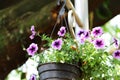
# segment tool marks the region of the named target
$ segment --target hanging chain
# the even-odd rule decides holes
[[[61,16],[65,13],[65,10],[66,0],[62,0],[63,3],[63,4],[60,10],[55,24],[52,30],[50,37],[52,37],[54,31],[57,25],[58,21],[59,21]],[[58,0],[57,5],[60,5],[61,1],[61,0]]]

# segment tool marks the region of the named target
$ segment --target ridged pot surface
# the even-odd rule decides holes
[[[81,75],[79,67],[78,67],[74,65],[63,63],[44,63],[46,64],[42,64],[38,66],[38,71],[40,78],[40,80],[78,80],[79,77],[80,79],[80,75]]]

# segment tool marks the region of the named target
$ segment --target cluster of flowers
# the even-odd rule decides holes
[[[76,36],[78,40],[80,43],[80,44],[84,44],[85,41],[89,39],[87,38],[90,38],[90,32],[89,31],[81,30],[77,33],[77,35]],[[103,39],[99,38],[98,39],[92,40],[90,41],[94,43],[92,44],[94,44],[96,48],[101,49],[105,47],[105,43]],[[58,39],[52,42],[52,48],[60,50],[62,46],[62,38],[59,38]],[[102,28],[98,27],[97,27],[95,28],[94,28],[92,32],[91,32],[94,37],[101,36],[103,33]],[[61,37],[63,37],[64,36],[66,32],[65,27],[61,27],[59,31],[58,30],[58,35]]]
[[[107,46],[106,45],[104,41],[105,40],[101,38],[101,36],[103,33],[103,31],[101,27],[94,27],[90,34],[90,31],[81,30],[77,33],[76,38],[77,36],[77,39],[80,43],[81,44],[83,45],[86,40],[89,40],[89,42],[93,43],[95,47],[95,48],[99,49],[103,49]],[[54,40],[51,45],[51,47],[57,50],[61,50],[62,46],[63,43],[62,38],[57,38],[59,39]],[[38,45],[34,43],[31,43],[29,47],[26,49],[28,53],[28,55],[32,55],[33,56],[38,50]],[[66,31],[65,27],[63,25],[58,32],[59,37],[63,37],[65,35]],[[113,54],[113,57],[116,58],[120,58],[120,50],[116,50]],[[30,39],[33,39],[36,33],[33,25],[31,28],[32,36],[31,34]],[[118,48],[119,47],[119,43],[117,39],[115,38],[114,38],[112,43],[114,43],[115,47]]]

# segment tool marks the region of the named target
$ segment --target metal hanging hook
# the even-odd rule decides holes
[[[64,14],[65,12],[66,0],[58,0],[57,4],[60,5],[61,2],[63,2],[63,4],[59,12],[58,17],[58,18]]]

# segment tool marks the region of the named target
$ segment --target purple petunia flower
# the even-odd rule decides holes
[[[101,27],[96,27],[92,29],[92,32],[91,32],[94,37],[101,36],[103,33],[103,31]]]
[[[62,39],[58,38],[57,40],[53,41],[51,45],[52,47],[53,48],[59,50],[62,48]]]
[[[116,50],[115,52],[114,50],[113,56],[114,58],[119,59],[120,59],[120,50]]]
[[[33,74],[31,75],[29,80],[36,80],[36,76],[37,75]]]
[[[84,44],[85,40],[89,38],[90,36],[90,32],[89,31],[81,30],[77,33],[78,42],[79,40],[80,44]]]
[[[58,32],[58,35],[63,37],[65,35],[66,31],[65,27],[63,25]]]
[[[32,33],[29,38],[32,40],[32,38],[33,40],[36,34],[35,28],[34,25],[30,27],[32,28],[30,29]]]
[[[81,29],[77,34],[77,38],[80,38],[82,34],[83,36],[85,33],[85,31]]]
[[[29,37],[31,40],[34,39],[34,38],[36,34],[36,32],[32,33]]]
[[[28,46],[27,51],[28,55],[31,55],[32,56],[37,52],[38,48],[37,44],[33,43],[31,43],[29,47]]]
[[[85,31],[84,34],[84,38],[86,39],[90,37],[90,32],[89,31]]]
[[[116,48],[120,47],[119,46],[119,43],[117,39],[115,38],[113,38],[114,42],[113,42]]]
[[[34,39],[35,35],[30,35],[29,37],[31,40]]]
[[[36,26],[32,25],[30,30],[32,31],[30,32],[34,32],[35,31],[35,27]]]
[[[100,49],[104,48],[105,47],[105,43],[103,39],[97,39],[93,41],[93,45],[94,43],[95,48]]]
[[[84,44],[84,43],[86,39],[84,35],[82,34],[80,38],[79,39],[80,44]]]

